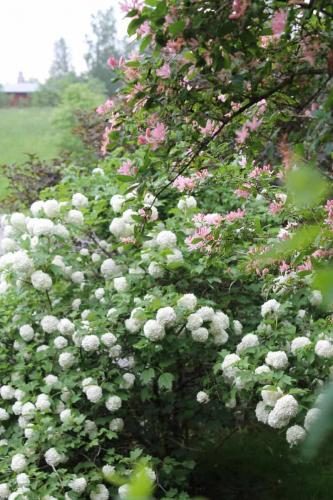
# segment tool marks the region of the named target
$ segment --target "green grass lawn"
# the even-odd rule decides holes
[[[37,153],[41,159],[49,159],[53,158],[57,155],[56,134],[51,123],[53,108],[0,108],[0,164],[5,163],[11,163],[23,161],[26,157],[25,153]]]

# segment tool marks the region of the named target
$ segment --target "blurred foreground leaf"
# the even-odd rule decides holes
[[[316,168],[312,168],[309,166],[302,166],[289,171],[286,177],[286,185],[288,193],[288,200],[294,205],[299,208],[310,208],[319,204],[327,194],[329,189],[329,185],[327,181],[323,176]]]
[[[333,264],[316,270],[313,283],[313,288],[320,291],[323,297],[323,306],[329,309],[332,307],[333,301]]]
[[[321,412],[315,422],[312,426],[303,445],[303,453],[306,458],[313,458],[317,453],[320,446],[329,433],[333,431],[333,383],[330,383],[322,393],[322,400],[320,404],[320,408]]]

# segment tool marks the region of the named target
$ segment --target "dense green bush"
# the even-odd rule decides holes
[[[0,417],[3,427],[0,498],[78,499],[136,498],[127,482],[139,462],[145,481],[153,481],[155,498],[186,500],[191,494],[213,492],[208,480],[206,491],[194,468],[206,450],[223,443],[239,428],[268,428],[284,435],[292,448],[302,441],[320,413],[320,389],[332,374],[333,343],[331,310],[321,309],[322,293],[313,287],[314,269],[331,257],[333,211],[327,169],[331,156],[331,54],[329,46],[333,9],[322,1],[306,4],[236,0],[232,2],[147,0],[144,7],[134,0],[123,5],[131,18],[129,33],[137,33],[142,52],[125,61],[110,57],[109,63],[125,86],[117,98],[100,105],[97,112],[107,121],[101,151],[105,157],[97,166],[84,163],[66,168],[62,182],[32,204],[29,214],[15,213],[6,218],[2,244],[1,277],[2,337],[0,353],[2,382]],[[68,94],[63,116],[72,124],[71,110],[89,97],[76,86]],[[323,173],[313,167],[318,155]],[[227,486],[217,489],[233,498]]]

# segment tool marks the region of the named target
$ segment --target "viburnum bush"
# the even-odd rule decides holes
[[[333,8],[325,2],[212,1],[132,0],[121,3],[130,18],[129,34],[136,34],[141,49],[127,61],[110,58],[108,64],[123,85],[119,94],[96,109],[107,123],[101,148],[104,158],[97,165],[68,166],[61,184],[44,192],[27,213],[14,213],[6,217],[0,262],[1,276],[1,431],[0,498],[78,499],[135,498],[128,481],[138,462],[154,485],[155,498],[191,498],[190,476],[195,464],[191,450],[216,445],[227,429],[256,422],[284,434],[291,447],[302,441],[320,413],[320,388],[332,375],[333,341],[330,311],[321,307],[323,294],[313,286],[317,266],[328,263],[332,253],[333,202],[329,200],[332,147],[332,52],[330,46]]]

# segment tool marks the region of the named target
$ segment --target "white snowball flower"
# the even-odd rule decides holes
[[[310,429],[315,423],[319,417],[321,412],[320,413],[320,409],[316,408],[311,408],[313,409],[308,410],[304,420],[304,426],[307,431],[311,430]]]
[[[271,371],[270,367],[265,364],[258,366],[255,370],[255,374],[258,375],[270,373]]]
[[[68,369],[72,367],[75,362],[75,357],[72,353],[68,352],[63,352],[65,353],[61,353],[58,359],[59,365],[64,369]]]
[[[116,277],[118,278],[114,278],[113,283],[115,290],[120,293],[126,292],[129,288],[129,285],[125,277]]]
[[[313,290],[311,294],[309,301],[310,300],[311,305],[315,306],[319,306],[322,302],[323,299],[322,296],[321,292],[318,290]]]
[[[131,373],[125,373],[122,378],[123,380],[121,384],[121,387],[125,389],[129,389],[132,388],[135,382],[135,375]]]
[[[9,419],[9,415],[6,409],[0,407],[0,421],[5,421]]]
[[[50,315],[47,315],[43,317],[41,321],[41,326],[44,332],[48,333],[52,333],[58,329],[58,325],[59,323],[58,319],[54,316]]]
[[[66,335],[71,335],[75,330],[75,326],[70,320],[66,318],[61,318],[58,324],[58,329],[61,334]]]
[[[76,493],[80,493],[84,492],[87,486],[87,482],[85,478],[84,477],[81,477],[73,479],[68,483],[69,488],[73,490]]]
[[[104,278],[108,278],[112,277],[116,274],[118,273],[118,267],[115,262],[112,258],[105,259],[101,266],[100,271]]]
[[[211,329],[211,333],[213,334],[213,343],[218,346],[225,344],[228,340],[229,336],[227,332],[222,330],[218,333],[214,333]]]
[[[221,369],[222,369],[224,375],[229,378],[230,377],[234,377],[238,370],[238,368],[234,366],[239,360],[240,362],[240,357],[236,354],[233,353],[231,354],[226,355],[221,365]]]
[[[24,231],[26,226],[26,219],[25,215],[21,213],[16,212],[12,214],[10,218],[10,224],[14,227],[20,230]]]
[[[196,208],[197,204],[196,199],[192,196],[185,196],[184,198],[180,199],[177,205],[177,207],[181,210]]]
[[[12,386],[8,385],[2,385],[0,389],[0,395],[2,399],[7,400],[14,399],[15,397],[15,390]]]
[[[82,347],[85,351],[90,352],[98,350],[100,343],[98,336],[94,335],[85,335],[82,339]]]
[[[290,420],[296,416],[298,411],[298,404],[295,398],[291,395],[285,395],[278,399],[273,409],[270,413],[268,419],[268,425],[274,428],[278,429],[288,425]]]
[[[97,484],[96,488],[90,494],[90,500],[108,500],[109,498],[109,493],[105,485],[100,483],[101,484]]]
[[[333,357],[333,344],[328,340],[318,340],[315,346],[315,353],[320,357],[328,359]]]
[[[75,208],[79,209],[82,208],[86,208],[89,206],[89,202],[87,197],[84,195],[80,193],[75,193],[72,197],[72,204]]]
[[[158,263],[153,261],[153,262],[150,263],[148,267],[148,274],[154,278],[159,278],[163,277],[165,271],[164,270]]]
[[[276,390],[275,388],[269,386],[265,386],[262,390],[261,392],[261,396],[265,405],[267,405],[273,407],[277,401],[277,400],[283,396],[283,392],[282,391],[278,386]]]
[[[288,428],[286,434],[286,439],[290,447],[297,445],[305,439],[306,433],[306,432],[304,428],[298,425],[295,425]]]
[[[208,403],[210,399],[208,394],[207,393],[203,391],[199,391],[196,396],[197,403],[204,404]]]
[[[68,346],[68,341],[65,337],[61,336],[57,336],[54,340],[54,345],[56,349],[60,349],[60,350]]]
[[[156,320],[161,324],[164,326],[169,326],[173,324],[176,321],[177,317],[175,312],[173,308],[168,306],[158,309],[156,316]]]
[[[31,341],[34,337],[34,331],[30,324],[26,324],[22,326],[21,326],[19,330],[19,333],[22,339],[27,342]]]
[[[54,199],[52,199],[45,201],[43,204],[43,209],[46,216],[50,218],[54,218],[59,216],[60,214],[60,207],[58,201]]]
[[[5,253],[11,252],[16,250],[17,249],[17,245],[16,241],[10,238],[3,237],[0,244],[2,252]]]
[[[113,359],[117,359],[121,355],[122,349],[121,345],[117,344],[113,346],[112,346],[109,351],[109,356]]]
[[[9,488],[8,483],[0,483],[0,499],[3,500],[8,498],[10,494],[10,492]]]
[[[62,454],[59,453],[56,449],[57,448],[52,447],[45,452],[44,457],[47,464],[51,467],[56,467],[62,462],[64,458]]]
[[[84,221],[84,218],[82,213],[79,210],[73,209],[69,211],[66,217],[66,221],[71,224],[76,225],[83,225]]]
[[[280,303],[274,299],[271,299],[264,303],[261,307],[261,315],[263,318],[272,313],[273,313],[277,314],[280,308]]]
[[[98,263],[101,259],[101,255],[95,252],[91,255],[91,258],[93,263]]]
[[[165,331],[163,325],[161,325],[158,321],[151,319],[146,322],[144,326],[144,334],[146,338],[147,338],[151,341],[155,342],[163,339],[165,335]]]
[[[115,467],[108,464],[102,467],[102,472],[104,476],[110,476],[114,475],[116,471]]]
[[[103,298],[105,294],[105,292],[104,288],[99,288],[95,290],[94,294],[96,299],[99,300]]]
[[[70,422],[72,418],[72,414],[70,409],[67,408],[67,409],[62,410],[59,415],[59,417],[62,423],[68,423]]]
[[[249,333],[243,337],[241,341],[237,346],[236,350],[237,354],[242,354],[246,349],[251,348],[259,346],[259,340],[257,335]]]
[[[120,432],[123,430],[124,426],[124,420],[121,418],[115,418],[111,420],[109,424],[109,429],[114,432]]]
[[[31,402],[27,402],[23,404],[22,409],[22,416],[29,419],[33,418],[35,413],[36,409],[35,405]]]
[[[102,388],[96,385],[90,385],[85,388],[85,392],[87,399],[93,403],[97,403],[102,397]]]
[[[22,407],[23,405],[21,401],[17,401],[13,404],[12,408],[12,412],[16,415],[21,415],[22,411]]]
[[[267,353],[265,360],[266,364],[276,369],[285,369],[288,365],[288,359],[286,353],[283,351],[271,351]]]
[[[202,343],[207,341],[209,334],[208,330],[206,328],[202,327],[199,328],[191,331],[191,333],[192,339],[196,342],[200,342]]]
[[[191,331],[194,330],[195,330],[201,327],[203,323],[203,320],[201,316],[196,313],[192,313],[194,314],[190,314],[187,319],[186,328]]]
[[[38,216],[43,212],[44,202],[40,200],[37,200],[39,201],[35,201],[30,207],[30,210],[35,218]]]
[[[124,196],[117,194],[115,195],[113,195],[110,200],[110,204],[114,212],[118,213],[121,212],[122,206],[126,200]]]
[[[106,347],[110,347],[114,345],[117,341],[117,337],[112,333],[111,332],[107,332],[101,336],[101,340],[102,344],[106,346]]]
[[[37,397],[35,406],[36,406],[37,409],[42,412],[49,410],[51,407],[51,402],[48,395],[46,394],[39,394]]]
[[[18,485],[18,486],[23,487],[27,486],[30,484],[30,480],[29,476],[25,473],[21,473],[16,476],[16,481]]]
[[[59,380],[58,377],[52,374],[48,374],[50,375],[45,376],[43,380],[46,385],[51,386],[57,383],[58,383]]]
[[[54,225],[53,234],[61,238],[65,239],[69,238],[70,234],[66,227],[62,224],[57,224],[55,226]]]
[[[11,462],[11,470],[14,472],[21,472],[27,467],[27,463],[26,458],[23,454],[19,453],[13,456]]]
[[[183,256],[182,252],[178,249],[174,248],[173,250],[172,248],[172,253],[167,254],[166,257],[167,263],[170,264],[177,262],[182,262],[183,260]]]
[[[260,422],[266,424],[267,424],[270,411],[266,406],[264,402],[262,401],[261,401],[257,403],[255,411],[256,417],[259,423]]]
[[[97,167],[93,169],[92,172],[93,175],[99,175],[104,176],[104,170],[102,168],[98,167]]]
[[[84,273],[81,271],[76,271],[72,273],[70,277],[71,277],[72,282],[76,284],[81,284],[84,282],[85,278]]]
[[[141,328],[142,327],[142,323],[141,321],[134,318],[129,318],[125,320],[125,326],[126,330],[130,332],[130,333],[134,333],[138,332]]]
[[[120,397],[116,396],[110,396],[106,401],[105,405],[107,409],[111,412],[113,412],[117,411],[121,408],[122,404],[122,401]]]
[[[77,310],[80,308],[82,302],[81,299],[78,298],[73,300],[71,305],[72,309]]]
[[[192,311],[196,308],[197,304],[197,297],[193,294],[189,293],[184,295],[178,300],[177,305],[188,311]]]
[[[299,336],[299,337],[294,338],[291,343],[291,351],[294,355],[296,353],[298,349],[301,349],[307,345],[311,344],[311,342],[307,337],[303,336]]]
[[[215,313],[213,308],[208,306],[203,306],[196,311],[196,314],[200,316],[201,317],[203,321],[211,321],[214,319]]]
[[[128,498],[129,492],[129,486],[128,484],[124,484],[118,488],[118,495],[120,500],[126,500]]]
[[[156,241],[157,245],[161,248],[170,248],[175,247],[177,243],[177,239],[176,235],[172,232],[167,230],[164,230],[157,234]]]
[[[234,320],[233,323],[233,327],[235,334],[239,336],[241,335],[243,331],[243,327],[240,321],[236,320]]]
[[[52,286],[52,280],[50,276],[46,273],[40,270],[36,270],[38,271],[33,272],[31,276],[31,282],[34,288],[41,291],[45,291],[49,290]]]

